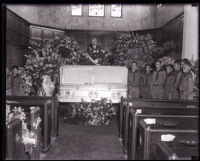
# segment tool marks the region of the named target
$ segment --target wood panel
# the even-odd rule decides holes
[[[31,35],[30,39],[35,40],[42,40],[40,41],[54,39],[56,37],[64,37],[65,35],[65,31],[63,30],[55,29],[47,27],[39,26],[35,25],[31,25],[30,28],[30,35]]]
[[[24,63],[24,55],[27,51],[27,47],[29,42],[30,37],[29,28],[29,23],[25,20],[17,15],[13,12],[11,10],[7,9],[6,12],[6,54],[6,58],[7,58],[6,62],[6,66],[9,67],[13,66],[14,65],[23,65]]]
[[[7,45],[11,45],[15,46],[26,47],[27,43],[24,42],[23,39],[25,40],[29,39],[29,23],[25,20],[20,17],[8,9],[7,8],[6,27],[6,31],[7,31],[6,35],[7,41]]]

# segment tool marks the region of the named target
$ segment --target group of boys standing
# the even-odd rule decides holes
[[[184,60],[176,60],[172,66],[172,64],[166,65],[165,70],[164,69],[160,61],[156,61],[155,65],[156,69],[152,73],[152,69],[150,65],[146,65],[144,74],[141,74],[139,70],[138,71],[138,66],[136,62],[132,62],[132,68],[128,75],[128,96],[129,98],[160,99],[174,99],[189,100],[193,100],[193,92],[194,80],[192,70],[192,66],[191,62],[187,59],[182,59]]]

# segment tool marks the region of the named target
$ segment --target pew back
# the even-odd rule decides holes
[[[145,110],[149,109],[150,110],[149,113],[152,114],[159,114],[157,115],[163,114],[178,115],[176,114],[187,115],[198,115],[198,110],[199,106],[197,101],[177,100],[165,100],[157,99],[159,100],[147,99],[139,99],[123,98],[122,96],[121,101],[120,107],[119,128],[119,136],[122,140],[123,148],[126,154],[127,152],[127,147],[128,127],[128,118],[130,109],[134,109]]]
[[[23,102],[21,103],[25,102],[29,102],[31,104],[35,104],[31,102],[39,102],[37,103],[49,100],[53,101],[52,102],[52,107],[51,111],[52,110],[51,114],[53,119],[52,120],[52,128],[51,135],[55,137],[58,136],[58,105],[59,105],[57,96],[50,96],[46,97],[40,96],[6,96],[6,101],[14,101]]]
[[[141,139],[139,146],[140,147],[137,147],[136,157],[141,155],[138,154],[141,153],[138,149],[142,149],[142,158],[136,158],[139,159],[151,159],[152,154],[156,155],[155,150],[155,148],[156,142],[160,141],[164,141],[162,135],[174,135],[175,137],[171,142],[175,143],[179,143],[184,140],[186,141],[189,140],[193,140],[198,143],[198,130],[196,126],[193,126],[194,123],[195,125],[198,121],[198,117],[193,116],[185,118],[184,117],[180,117],[176,116],[178,117],[168,117],[168,125],[166,122],[166,118],[157,118],[155,124],[149,124],[144,121],[144,119],[141,119],[138,126],[139,131],[138,133]],[[172,123],[170,125],[169,121],[170,122]]]
[[[169,128],[173,126],[176,126],[177,128],[177,121],[181,119],[181,124],[178,125],[179,129],[181,126],[182,128],[187,127],[185,124],[191,123],[187,121],[190,120],[194,118],[198,118],[198,116],[188,115],[149,115],[149,113],[141,113],[141,114],[136,112],[132,109],[129,114],[128,127],[127,147],[128,155],[128,159],[133,160],[137,157],[135,156],[136,152],[136,146],[138,142],[139,139],[138,134],[138,124],[141,119],[147,119],[145,118],[155,119],[158,124],[159,124],[159,120],[162,119],[161,126],[162,124],[162,128]],[[198,127],[198,119],[195,119],[196,123],[194,121],[192,124],[190,127],[190,128],[197,129]],[[182,120],[183,119],[185,120]]]
[[[11,105],[11,109],[16,106],[21,106],[26,112],[30,114],[30,107],[33,106],[39,106],[41,110],[40,113],[41,120],[42,142],[42,152],[47,152],[49,149],[51,145],[51,133],[52,125],[51,125],[53,121],[52,120],[52,101],[50,100],[42,99],[36,100],[32,99],[32,100],[27,99],[27,100],[25,99],[26,97],[23,99],[20,98],[18,101],[16,97],[14,101],[13,100],[11,101],[7,100],[6,103],[7,104]],[[20,97],[22,97],[21,95]]]
[[[7,160],[24,160],[25,158],[24,146],[22,142],[22,121],[18,119],[15,119],[9,123],[8,124],[6,128],[6,151],[7,157],[6,155]]]

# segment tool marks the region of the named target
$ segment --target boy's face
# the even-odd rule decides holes
[[[191,67],[185,64],[183,66],[183,72],[186,73],[190,71],[191,69]]]
[[[18,72],[17,68],[14,68],[13,70],[13,74],[15,77],[18,73]]]
[[[183,60],[181,63],[181,68],[183,69],[184,64],[185,64]]]
[[[173,71],[172,67],[168,66],[167,65],[166,72],[169,73]]]
[[[159,70],[161,69],[161,63],[160,62],[156,62],[156,69]]]
[[[174,66],[175,71],[179,71],[181,67],[180,64],[175,63]]]

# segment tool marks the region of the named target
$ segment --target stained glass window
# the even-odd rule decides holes
[[[80,4],[76,5],[71,5],[71,15],[74,16],[82,16],[82,5],[78,5]]]
[[[113,4],[115,5],[111,5],[111,17],[122,17],[122,9],[121,4]]]
[[[90,3],[89,8],[89,16],[104,16],[104,5],[98,4],[93,4],[91,5]]]

